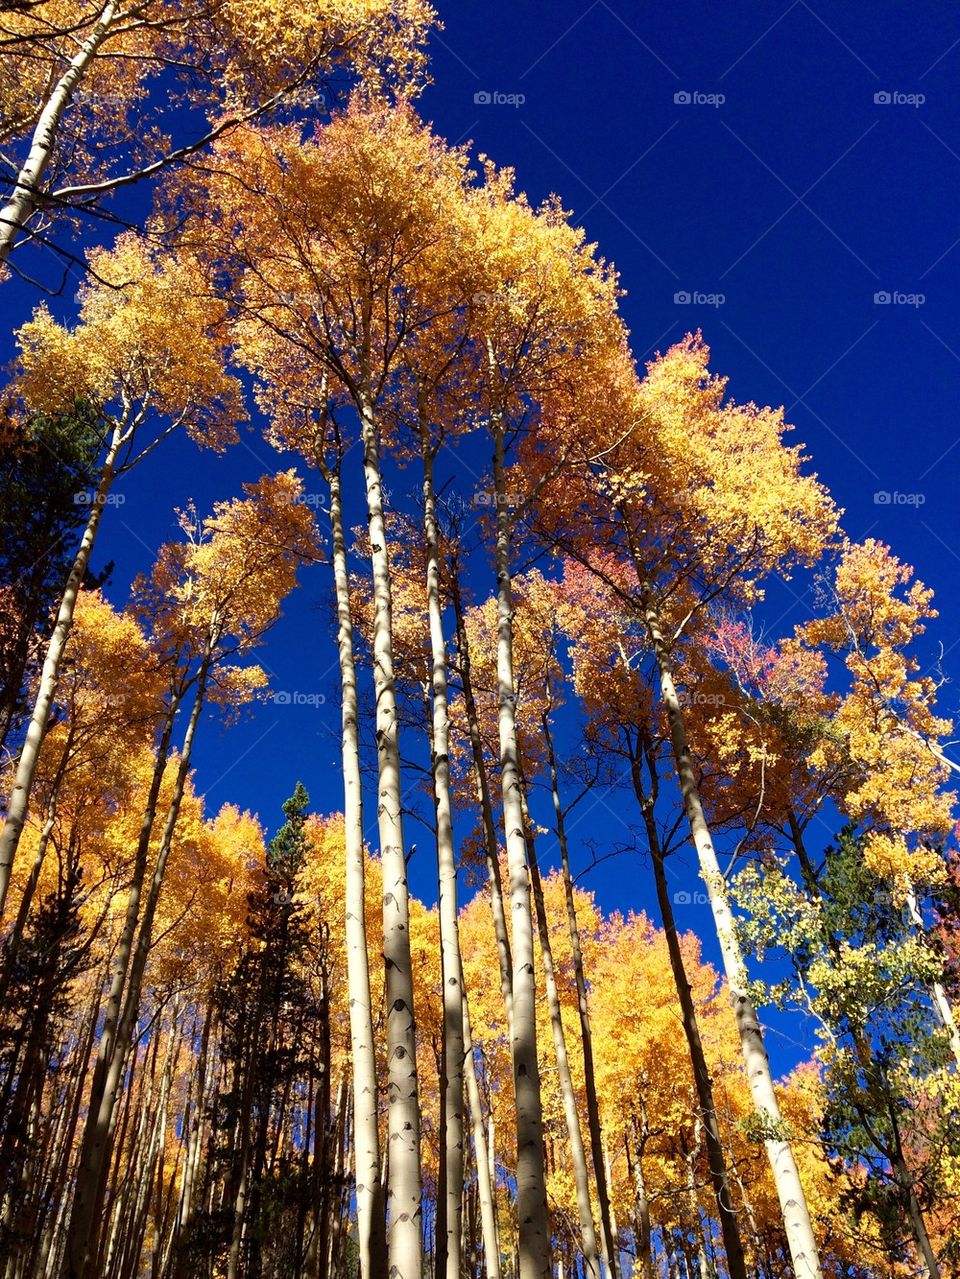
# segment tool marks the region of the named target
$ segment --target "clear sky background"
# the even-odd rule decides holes
[[[462,0],[438,5],[445,28],[431,40],[434,83],[419,108],[449,142],[466,142],[517,170],[517,182],[536,202],[554,191],[623,274],[625,312],[639,361],[700,326],[736,399],[783,405],[816,470],[844,509],[848,534],[885,540],[935,589],[941,615],[925,637],[924,659],[960,672],[957,481],[960,464],[960,11],[950,3],[778,0],[651,5],[622,0],[557,0],[553,3]],[[277,688],[327,702],[260,706],[226,734],[209,718],[196,748],[197,783],[212,811],[228,800],[258,810],[271,830],[296,778],[304,780],[318,809],[339,807],[339,715],[328,573],[313,569],[262,653]],[[281,463],[253,427],[225,460],[202,454],[185,441],[172,441],[121,486],[125,504],[108,512],[95,565],[117,561],[109,595],[122,603],[134,573],[148,567],[158,543],[175,534],[173,508],[192,496],[202,509]],[[588,841],[614,843],[633,821],[630,797],[599,793],[584,800],[572,821],[577,869],[589,862]],[[638,857],[607,862],[584,879],[606,909],[654,908],[652,876]],[[774,586],[762,621],[776,633],[788,632],[810,606],[804,582]],[[427,833],[412,829],[420,850],[410,863],[414,892],[433,901],[435,873]],[[37,293],[11,282],[0,297],[6,331],[27,317]],[[783,1024],[772,1045],[778,1065],[789,1062],[805,1032]],[[467,452],[450,462],[468,495],[481,459]],[[677,918],[707,939],[713,929],[695,902]],[[689,860],[673,867],[677,891],[697,890]],[[942,689],[943,712],[960,718],[956,682]],[[69,316],[73,283],[53,309]],[[393,482],[412,491],[417,477],[410,471]],[[145,194],[125,195],[123,208],[135,209]]]

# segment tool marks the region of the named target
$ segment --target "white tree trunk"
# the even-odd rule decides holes
[[[488,1141],[474,1056],[468,997],[464,989],[463,1004],[463,1034],[466,1086],[474,1145],[484,1253],[484,1268],[486,1279],[500,1279],[500,1251],[496,1215],[495,1188],[493,1174],[492,1126],[493,1122],[491,1115],[491,1142]]]
[[[444,639],[440,593],[439,545],[432,459],[429,441],[423,442],[423,481],[427,595],[432,671],[432,766],[436,815],[443,1020],[442,1048],[443,1054],[442,1104],[444,1112],[443,1184],[438,1188],[445,1201],[441,1219],[444,1238],[437,1237],[436,1246],[447,1279],[460,1279],[462,1242],[462,1204],[464,1177],[464,1047],[463,1030],[464,988],[458,926],[457,873],[452,824],[449,758],[449,736],[446,647]]]
[[[781,1134],[782,1119],[760,1025],[747,988],[745,963],[736,933],[726,887],[702,805],[696,774],[687,739],[685,720],[673,678],[670,655],[648,584],[640,583],[645,622],[658,667],[661,695],[668,716],[673,752],[687,818],[712,911],[754,1107],[762,1122],[773,1133],[764,1143],[775,1184],[796,1279],[821,1279],[820,1261],[808,1205],[791,1145]]]
[[[620,1270],[619,1239],[619,1230],[614,1203],[610,1198],[609,1205],[610,1233],[613,1241],[612,1252],[608,1256],[608,1263],[613,1279],[619,1276]],[[606,1139],[602,1138],[603,1152],[603,1163],[605,1178],[605,1184],[609,1193],[613,1185],[611,1164]]]
[[[329,474],[331,535],[338,622],[338,644],[342,705],[342,748],[346,873],[346,939],[354,1111],[354,1132],[358,1243],[362,1279],[377,1279],[384,1272],[385,1224],[381,1179],[377,1100],[378,1092],[365,911],[365,864],[356,671],[339,463]]]
[[[416,1053],[416,1033],[410,948],[408,891],[402,817],[402,793],[392,641],[392,588],[383,513],[378,431],[372,404],[365,400],[361,404],[363,455],[374,600],[373,646],[378,768],[378,820],[383,881],[384,943],[388,1071],[388,1266],[391,1279],[422,1279],[420,1127]]]
[[[454,575],[451,586],[456,615],[459,669],[479,804],[484,834],[484,843],[487,861],[491,909],[497,946],[501,988],[505,1008],[508,1034],[512,1043],[512,957],[504,907],[499,860],[499,849],[475,698],[473,690],[470,650],[459,586],[456,576],[459,567],[454,564]]]
[[[515,690],[513,666],[513,608],[510,566],[510,514],[507,508],[502,425],[495,426],[496,565],[498,612],[497,665],[501,792],[508,865],[512,928],[512,1049],[517,1125],[517,1186],[519,1279],[548,1279],[552,1265],[546,1199],[542,1109],[537,1051],[535,969],[532,918],[520,781],[518,744],[515,717]]]
[[[565,816],[561,800],[556,760],[548,713],[544,712],[542,721],[556,822],[556,832],[560,850],[568,929],[577,992],[584,1071],[584,1085],[601,1227],[601,1243],[611,1279],[619,1279],[619,1258],[617,1238],[609,1194],[609,1179],[603,1155],[604,1145],[596,1085],[592,1035],[587,988],[566,830]]]
[[[524,799],[524,814],[530,875],[536,912],[548,1007],[563,1108],[571,1155],[581,1236],[585,1279],[600,1279],[600,1261],[598,1244],[592,1214],[586,1153],[567,1051],[563,1022],[542,885],[529,816]]]
[[[6,819],[0,837],[0,919],[2,919],[11,873],[26,817],[40,751],[48,726],[64,653],[72,624],[77,600],[89,562],[108,495],[114,479],[117,456],[124,437],[118,427],[113,434],[85,529],[64,588],[54,628],[48,643],[31,718],[27,729],[7,807]]]
[[[53,89],[41,113],[34,131],[28,156],[17,176],[13,192],[0,212],[0,263],[5,262],[14,246],[16,236],[24,227],[36,208],[40,197],[42,181],[50,162],[61,123],[77,85],[81,82],[99,49],[110,33],[118,14],[118,0],[108,0],[95,26]]]

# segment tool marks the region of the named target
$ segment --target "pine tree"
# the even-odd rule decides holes
[[[76,539],[87,518],[90,490],[97,487],[95,462],[100,448],[102,425],[94,407],[80,400],[69,409],[55,414],[34,413],[21,420],[10,420],[9,429],[0,435],[0,525],[16,532],[16,537],[3,539],[0,549],[0,749],[16,733],[28,709],[25,683],[49,630],[49,614],[58,601],[72,563]]]

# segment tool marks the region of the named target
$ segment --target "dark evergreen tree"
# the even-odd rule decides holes
[[[0,749],[15,732],[25,710],[23,695],[31,665],[44,639],[72,563],[76,541],[89,516],[89,499],[96,486],[95,464],[102,438],[102,423],[95,409],[79,401],[71,412],[53,415],[34,414],[22,422],[6,421],[0,435],[0,523],[10,534],[0,542]]]
[[[324,938],[312,935],[297,897],[300,876],[311,851],[306,825],[309,796],[300,782],[282,808],[287,819],[268,846],[261,887],[249,897],[249,946],[217,993],[225,1085],[217,1100],[205,1173],[216,1189],[206,1197],[219,1206],[198,1215],[183,1248],[182,1275],[205,1275],[215,1258],[232,1279],[277,1279],[281,1276],[325,1273],[319,1266],[329,1251],[329,1224],[334,1202],[342,1199],[343,1179],[339,1176],[329,1083],[330,1035]]]
[[[5,1019],[0,1029],[0,1196],[8,1207],[0,1220],[0,1269],[5,1269],[11,1257],[29,1251],[42,1206],[37,1199],[44,1191],[41,1179],[33,1174],[31,1163],[42,1140],[39,1106],[46,1087],[56,1092],[63,1057],[69,1056],[69,1045],[64,1044],[63,1032],[70,1015],[73,984],[88,966],[89,939],[79,917],[80,873],[74,867],[63,876],[56,890],[46,896],[29,922],[10,975],[7,990],[8,1007],[18,1010],[15,1017]]]

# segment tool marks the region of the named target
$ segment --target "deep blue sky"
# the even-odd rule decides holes
[[[461,2],[440,5],[445,30],[432,40],[433,79],[420,110],[450,142],[466,141],[517,171],[518,184],[536,201],[554,191],[620,269],[628,294],[622,304],[641,360],[699,325],[736,398],[784,405],[816,468],[843,508],[849,534],[883,538],[935,588],[942,616],[927,636],[930,659],[943,644],[946,671],[960,667],[956,485],[960,453],[960,127],[960,13],[947,4],[743,0],[733,5],[698,0],[677,6],[582,0],[535,4]],[[298,776],[320,809],[340,804],[335,661],[324,570],[314,570],[262,653],[279,689],[327,696],[327,706],[260,707],[228,735],[208,721],[196,750],[197,778],[213,809],[228,800],[256,808],[270,826]],[[112,593],[121,601],[130,579],[173,528],[171,509],[192,495],[203,508],[278,463],[254,432],[222,462],[174,442],[123,485],[125,505],[109,513],[97,561],[117,560]],[[610,862],[587,879],[606,908],[651,907],[652,883],[639,861]],[[587,860],[581,838],[617,839],[628,804],[599,795],[583,802],[574,831],[578,861]],[[804,604],[789,586],[773,591],[766,622],[783,631],[801,619]],[[421,851],[412,862],[413,890],[434,896],[428,840],[416,830]],[[29,290],[12,283],[4,296],[5,319],[20,323],[34,300]],[[691,906],[680,921],[710,935],[703,911]],[[478,93],[525,97],[520,105],[474,101]],[[958,689],[949,684],[942,695],[945,712],[958,713]],[[924,301],[875,303],[875,294],[922,295]],[[722,295],[722,303],[674,301],[679,294]],[[677,885],[697,888],[692,872],[676,866]]]

